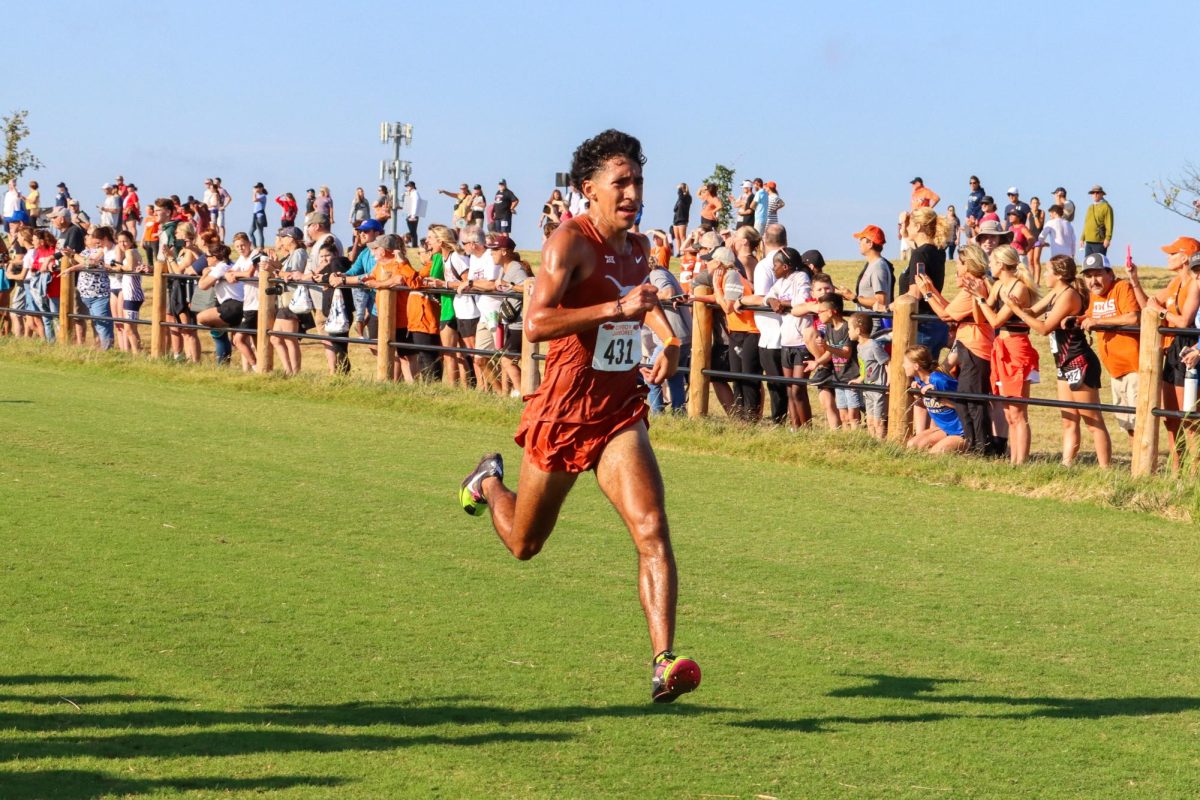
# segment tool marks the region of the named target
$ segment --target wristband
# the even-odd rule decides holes
[[[680,339],[676,337],[672,336],[663,341],[664,348],[674,346],[679,347],[682,343]]]

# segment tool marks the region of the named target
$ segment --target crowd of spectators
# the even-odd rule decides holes
[[[714,320],[710,369],[730,375],[713,379],[712,391],[728,416],[797,429],[812,422],[812,388],[827,428],[865,428],[881,439],[887,434],[889,359],[901,356],[908,387],[918,391],[911,447],[944,452],[962,450],[1023,463],[1031,452],[1028,399],[1042,367],[1031,336],[1048,337],[1060,400],[1098,405],[1103,371],[1109,374],[1113,405],[1134,406],[1138,386],[1138,334],[1119,327],[1137,325],[1142,308],[1157,310],[1165,326],[1187,329],[1200,325],[1200,241],[1185,236],[1164,247],[1173,278],[1161,292],[1148,296],[1131,261],[1119,279],[1106,253],[1112,242],[1113,212],[1102,187],[1093,185],[1079,238],[1072,227],[1077,210],[1059,186],[1048,209],[1010,186],[1003,214],[973,175],[961,220],[952,206],[939,215],[940,196],[917,177],[898,226],[902,270],[884,256],[888,235],[875,224],[853,233],[864,263],[852,283],[837,285],[818,250],[793,248],[778,213],[786,206],[773,181],[745,181],[740,194],[721,197],[715,184],[701,184],[698,228],[691,228],[692,199],[687,184],[679,184],[670,228],[647,230],[652,247],[650,275],[684,355],[683,369],[662,386],[648,386],[648,401],[655,414],[684,409],[694,304],[706,304]],[[534,275],[509,234],[520,201],[501,179],[490,203],[478,184],[438,192],[454,201],[448,224],[428,223],[428,205],[411,180],[397,203],[383,185],[372,203],[360,187],[349,205],[353,239],[347,244],[332,232],[334,202],[327,186],[307,191],[303,209],[290,192],[275,196],[281,223],[269,237],[268,192],[261,182],[251,187],[249,226],[226,241],[230,195],[219,178],[206,179],[201,198],[162,197],[142,207],[135,186],[119,178],[105,186],[94,224],[62,183],[50,205],[43,205],[36,181],[25,194],[11,182],[4,197],[0,307],[0,334],[86,342],[134,353],[144,349],[138,323],[146,296],[142,280],[161,261],[167,274],[166,320],[170,358],[199,363],[209,336],[214,360],[253,370],[265,345],[288,376],[301,372],[305,336],[317,333],[329,373],[349,372],[352,342],[391,342],[393,380],[430,380],[520,396],[521,289]],[[1194,335],[1165,337],[1162,408],[1192,410],[1200,356]],[[1089,431],[1099,465],[1108,466],[1112,448],[1103,414],[1095,408],[1063,408],[1062,461],[1070,466],[1078,455],[1082,422]],[[889,311],[905,295],[917,303],[917,345],[893,355]],[[545,236],[587,207],[579,191],[554,189],[538,220]],[[270,343],[258,341],[259,275],[273,276]],[[1198,430],[1190,421],[1166,420],[1173,465]],[[90,319],[60,331],[56,314],[67,286]],[[394,327],[380,332],[378,292],[395,292]],[[664,345],[646,328],[642,350],[646,372]],[[386,233],[394,216],[405,216],[406,234]],[[1132,437],[1133,414],[1118,413],[1117,425]],[[723,230],[718,222],[727,204],[737,223]],[[946,286],[949,268],[957,292]]]

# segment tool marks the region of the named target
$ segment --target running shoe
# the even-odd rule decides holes
[[[689,658],[676,656],[668,650],[655,657],[652,684],[652,700],[656,703],[671,703],[679,696],[694,690],[701,684],[701,671],[698,663]]]
[[[502,456],[498,453],[492,453],[484,456],[473,470],[462,482],[459,494],[459,500],[465,512],[471,515],[477,516],[483,514],[487,505],[487,501],[482,492],[482,483],[485,478],[492,477],[503,480],[503,463]]]

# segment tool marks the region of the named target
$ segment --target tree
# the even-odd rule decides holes
[[[705,180],[705,184],[715,184],[717,188],[716,197],[722,201],[723,205],[716,218],[719,228],[729,228],[733,217],[733,210],[729,201],[729,197],[732,191],[735,171],[719,163],[714,166],[713,173]]]
[[[1195,222],[1200,222],[1200,169],[1189,162],[1184,168],[1182,176],[1149,184],[1154,201],[1162,207],[1182,217]]]
[[[5,147],[3,159],[0,163],[0,183],[6,183],[11,180],[19,179],[26,171],[43,167],[42,162],[27,148],[21,149],[22,141],[29,136],[29,131],[26,121],[28,110],[18,110],[0,119],[4,131]]]

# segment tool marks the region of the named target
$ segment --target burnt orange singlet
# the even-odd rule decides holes
[[[647,418],[644,388],[639,383],[641,320],[604,323],[601,327],[553,340],[548,348],[544,380],[537,391],[526,398],[526,404],[515,438],[538,468],[548,472],[582,472],[594,468],[607,442],[620,431]],[[640,239],[630,237],[629,253],[617,254],[603,239],[586,213],[563,224],[574,227],[586,237],[596,255],[596,267],[589,277],[566,290],[559,308],[580,308],[616,300],[647,279],[650,267]]]

